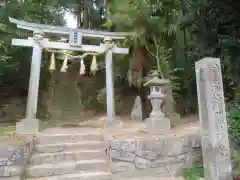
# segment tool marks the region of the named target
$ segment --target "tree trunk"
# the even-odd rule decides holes
[[[75,14],[76,14],[77,18],[77,28],[81,28],[83,24],[82,17],[81,16],[83,8],[82,10],[82,4],[80,3],[79,2],[78,7]]]
[[[83,28],[86,29],[90,28],[90,12],[93,1],[91,0],[89,3],[89,0],[84,0],[83,3],[84,1],[83,5],[84,3],[83,17],[84,21],[83,19]]]
[[[140,96],[142,105],[142,116],[144,121],[149,115],[151,111],[151,104],[149,100],[148,99],[148,94],[149,88],[143,86],[143,78],[146,77],[149,70],[148,55],[144,46],[139,46],[141,47],[136,47],[134,48],[133,57],[131,61],[130,60],[129,79],[129,83],[135,87],[139,88],[138,89],[138,95]]]

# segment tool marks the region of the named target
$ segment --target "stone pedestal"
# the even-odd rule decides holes
[[[29,134],[33,135],[38,133],[40,129],[40,123],[41,121],[37,119],[25,119],[21,120],[22,121],[16,123],[16,132],[19,134],[27,134],[25,135]]]
[[[147,118],[145,122],[147,127],[148,133],[153,134],[161,134],[169,131],[171,127],[170,120],[167,118],[160,118],[162,119],[156,118]]]
[[[114,121],[107,121],[106,119],[104,126],[105,129],[116,129],[116,130],[121,127],[121,125],[120,118],[118,117],[116,117]]]
[[[161,79],[158,78],[158,73],[154,73],[153,76],[154,74],[153,78],[148,81],[145,85],[150,87],[150,93],[149,98],[151,102],[152,106],[152,112],[151,112],[149,117],[146,121],[148,132],[148,133],[152,134],[164,133],[169,131],[171,126],[170,121],[171,120],[167,118],[162,108],[163,105],[166,98],[166,96],[164,90],[166,85],[170,83],[170,81],[169,80]]]

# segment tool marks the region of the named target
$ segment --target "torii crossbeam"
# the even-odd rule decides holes
[[[40,72],[42,55],[42,51],[44,48],[51,49],[56,49],[76,51],[92,52],[96,52],[100,53],[105,52],[106,73],[107,105],[107,109],[108,123],[112,123],[115,119],[115,110],[114,93],[113,74],[112,59],[113,53],[118,54],[129,54],[129,48],[119,48],[115,46],[109,49],[109,43],[111,44],[113,40],[125,39],[126,37],[131,35],[131,33],[122,33],[97,31],[82,29],[72,29],[63,27],[46,25],[31,23],[26,22],[11,18],[9,18],[10,22],[16,24],[18,28],[28,30],[33,32],[33,38],[29,37],[28,39],[12,39],[12,45],[17,46],[29,47],[33,47],[29,87],[27,106],[26,117],[25,119],[18,123],[17,122],[16,129],[17,133],[24,134],[36,134],[39,130],[39,125],[40,121],[36,117],[37,107],[39,88]],[[59,34],[62,36],[69,36],[69,43],[58,42],[50,41],[46,38],[44,38],[44,33],[48,33]],[[93,38],[105,39],[107,43],[105,44],[100,44],[99,46],[93,45],[82,45],[82,37]]]

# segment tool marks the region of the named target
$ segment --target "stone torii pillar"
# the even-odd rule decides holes
[[[16,132],[20,134],[36,134],[39,130],[39,121],[36,117],[38,101],[39,86],[40,76],[41,65],[42,53],[41,41],[44,39],[44,33],[40,31],[34,31],[33,34],[33,38],[35,42],[33,48],[31,64],[30,76],[29,85],[28,96],[27,103],[26,118],[17,123],[16,128]]]
[[[107,114],[108,118],[106,124],[109,125],[112,123],[114,123],[115,117],[115,104],[114,87],[113,70],[113,53],[111,48],[110,48],[106,51],[105,55],[105,59],[106,75],[106,92],[107,110]],[[104,44],[106,47],[111,46],[112,46],[113,42],[113,40],[109,37],[104,39]]]

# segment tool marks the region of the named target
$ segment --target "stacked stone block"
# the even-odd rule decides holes
[[[12,146],[4,143],[0,148],[0,179],[9,180],[20,180],[24,178],[24,170],[26,167],[28,160],[28,159],[31,154],[32,149],[34,140],[28,140],[19,145]],[[16,137],[19,136],[15,134],[13,135],[9,135],[9,139],[16,138],[20,139],[23,137]]]
[[[112,138],[108,140],[108,150],[110,169],[111,173],[116,174],[120,174],[128,176],[135,176],[135,174],[140,176],[157,175],[157,176],[161,175],[166,177],[171,176],[175,176],[179,174],[184,167],[190,167],[197,163],[201,161],[200,138],[199,134],[186,135],[188,136],[176,137],[173,136],[169,137],[150,137],[140,138],[124,139]]]

